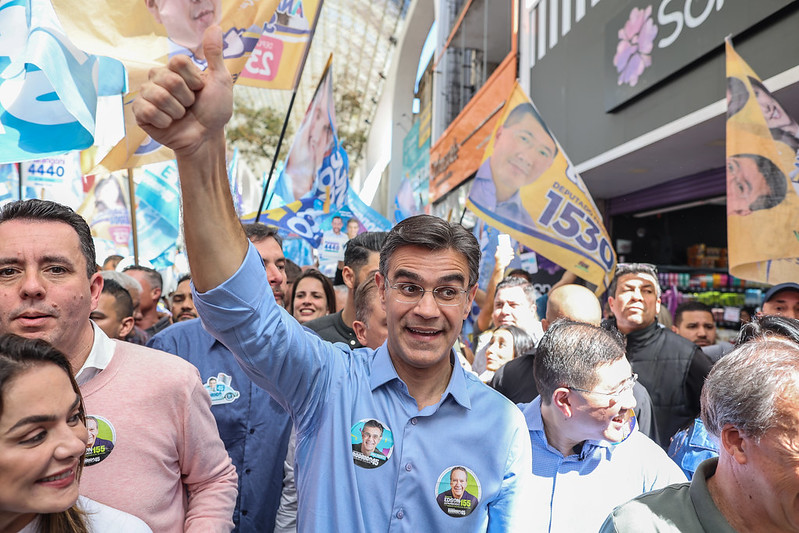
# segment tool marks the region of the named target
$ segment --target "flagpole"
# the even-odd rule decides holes
[[[269,188],[280,151],[287,127],[297,92],[296,87],[292,93],[292,94],[285,119],[282,128],[275,152],[272,160],[270,169],[259,206],[256,214],[255,223],[259,223],[260,216],[266,200],[266,196]]]
[[[255,223],[259,223],[260,215],[265,203],[268,190],[270,184],[280,151],[297,92],[299,84],[311,47],[318,21],[320,17],[324,0],[320,0],[317,9],[312,28],[311,28],[307,46],[298,72],[294,84],[294,88],[287,112],[275,152],[259,206],[255,219]]]
[[[137,231],[136,215],[135,188],[133,178],[133,169],[127,168],[130,205],[130,214],[134,252],[134,264],[139,266],[138,236]]]

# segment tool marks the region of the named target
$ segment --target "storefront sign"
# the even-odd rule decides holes
[[[739,33],[791,3],[791,0],[759,0],[755,3],[730,0],[633,0],[605,25],[605,110],[611,111],[722,45],[725,36]]]

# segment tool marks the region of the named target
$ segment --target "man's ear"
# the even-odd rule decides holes
[[[117,338],[123,341],[130,334],[133,329],[135,322],[132,316],[123,319],[120,325]]]
[[[748,448],[754,443],[742,434],[738,428],[730,424],[727,424],[722,428],[719,440],[720,446],[724,448],[727,453],[739,464],[746,464],[748,461],[747,454]]]
[[[353,290],[354,286],[355,278],[355,274],[352,268],[348,266],[344,266],[342,270],[342,277],[345,284],[349,289],[349,290]]]
[[[378,289],[378,293],[382,307],[385,309],[385,305],[386,295],[385,279],[380,272],[375,272],[375,281]]]
[[[673,325],[671,327],[671,331],[677,334],[679,334],[679,331],[677,327]]]
[[[558,387],[553,393],[552,402],[555,407],[563,413],[566,418],[570,418],[574,412],[570,402],[571,391],[565,387]]]
[[[352,326],[353,330],[359,342],[362,346],[367,346],[366,339],[365,334],[366,336],[366,325],[362,321],[354,320]]]

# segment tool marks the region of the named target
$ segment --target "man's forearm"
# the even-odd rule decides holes
[[[184,228],[187,252],[192,271],[192,280],[198,292],[205,292],[217,286],[227,279],[240,267],[247,250],[247,241],[234,207],[228,181],[226,168],[224,131],[220,130],[214,138],[207,141],[204,146],[190,154],[177,155],[177,160],[182,192]]]

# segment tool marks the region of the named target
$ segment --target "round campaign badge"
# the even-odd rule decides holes
[[[469,469],[464,466],[455,465],[444,470],[438,479],[436,486],[436,501],[439,506],[448,516],[457,517],[466,517],[478,506],[481,496],[481,487],[477,476]]]
[[[86,425],[88,433],[88,437],[84,462],[84,466],[90,466],[98,463],[105,459],[112,451],[114,447],[116,437],[114,428],[110,422],[104,418],[94,415],[86,415]]]
[[[393,434],[386,424],[376,419],[367,418],[361,420],[352,426],[351,431],[352,454],[355,465],[369,469],[376,468],[386,463],[393,451],[394,443]]]

